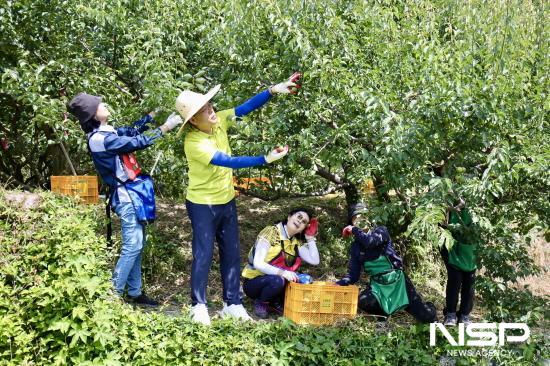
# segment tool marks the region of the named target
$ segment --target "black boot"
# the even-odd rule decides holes
[[[127,302],[133,304],[137,305],[154,306],[158,306],[159,304],[158,302],[150,298],[143,293],[140,295],[135,297],[129,296],[127,296]]]

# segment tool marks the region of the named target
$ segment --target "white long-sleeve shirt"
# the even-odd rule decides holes
[[[261,237],[259,237],[255,244],[255,253],[253,263],[254,268],[266,274],[273,275],[280,274],[281,269],[269,264],[265,260],[271,245],[268,240]],[[312,265],[318,265],[320,261],[319,253],[316,244],[315,238],[310,238],[306,243],[298,247],[298,254],[304,261]],[[286,231],[286,227],[283,226],[285,230],[283,232],[283,239],[289,239]]]

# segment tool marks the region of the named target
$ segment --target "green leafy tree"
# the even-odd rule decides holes
[[[363,198],[361,188],[367,178],[374,181],[375,195],[368,198],[377,221],[388,226],[414,269],[422,273],[450,233],[437,226],[448,204],[450,190],[465,196],[482,231],[481,263],[486,269],[487,282],[481,281],[484,297],[502,305],[511,282],[537,271],[528,254],[529,239],[534,233],[548,230],[549,149],[548,144],[549,85],[548,2],[519,0],[493,2],[440,0],[405,2],[387,0],[342,2],[282,0],[176,2],[170,1],[42,1],[4,1],[0,13],[0,117],[0,163],[1,179],[12,184],[47,187],[49,176],[68,171],[58,143],[66,145],[78,173],[94,173],[82,134],[74,121],[64,121],[65,103],[80,90],[103,95],[113,108],[115,125],[126,124],[157,107],[163,107],[159,121],[171,111],[176,95],[185,88],[203,91],[220,82],[224,88],[216,100],[218,109],[234,106],[261,89],[299,69],[304,73],[303,87],[297,97],[278,100],[246,119],[231,140],[234,155],[265,153],[274,143],[291,145],[292,150],[285,162],[266,168],[238,171],[238,176],[268,176],[273,183],[270,190],[248,192],[269,199],[344,191],[348,204]],[[151,168],[162,151],[155,173],[162,194],[178,198],[185,193],[186,165],[182,142],[171,136],[139,155],[142,165]]]

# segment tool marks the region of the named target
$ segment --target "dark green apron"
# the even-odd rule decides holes
[[[406,287],[405,276],[402,270],[393,268],[391,262],[384,254],[374,260],[364,262],[364,267],[370,278],[370,284],[372,293],[385,313],[390,315],[406,307],[409,303]]]
[[[456,241],[454,245],[449,252],[449,263],[461,270],[466,272],[470,272],[476,270],[477,266],[477,258],[476,253],[477,245],[471,244],[464,244]]]
[[[474,271],[477,267],[477,254],[476,256],[477,245],[468,243],[468,239],[472,239],[462,233],[454,233],[453,237],[455,237],[455,242],[453,246],[449,251],[449,263],[461,270],[467,272]],[[450,212],[449,221],[450,224],[460,224],[463,228],[467,228],[472,222],[471,216],[466,208],[464,208],[458,213],[454,211]]]

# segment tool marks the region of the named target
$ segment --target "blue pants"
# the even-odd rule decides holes
[[[116,206],[115,211],[120,218],[122,235],[122,243],[120,256],[116,264],[113,274],[113,284],[116,292],[122,296],[127,285],[128,288],[128,295],[133,297],[141,295],[142,280],[141,277],[141,264],[142,254],[146,239],[145,234],[144,226],[138,222],[132,203],[128,202],[121,202]]]
[[[192,305],[201,304],[206,304],[206,292],[208,277],[212,262],[215,239],[218,243],[223,291],[223,299],[228,305],[241,304],[240,293],[240,247],[238,226],[237,209],[235,200],[219,205],[197,204],[186,200],[186,206],[193,230],[192,247],[193,258],[191,272],[191,295]]]
[[[274,302],[278,301],[282,303],[284,296],[285,281],[281,276],[275,275],[263,275],[250,279],[245,279],[243,285],[243,289],[246,295],[255,300],[262,302]]]

